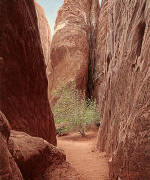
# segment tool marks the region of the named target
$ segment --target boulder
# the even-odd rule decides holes
[[[18,167],[10,153],[8,149],[7,143],[10,133],[10,129],[11,129],[9,124],[6,118],[2,112],[0,110],[0,179],[3,180],[23,180],[23,178]]]
[[[25,179],[37,179],[38,177],[43,175],[47,168],[50,168],[55,165],[55,167],[64,162],[65,162],[66,158],[64,152],[60,149],[54,146],[43,139],[38,137],[32,137],[29,135],[23,132],[19,132],[17,131],[11,130],[10,136],[8,144],[8,148],[20,169],[22,174]]]

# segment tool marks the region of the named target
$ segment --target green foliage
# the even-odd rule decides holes
[[[54,93],[54,95],[59,97],[59,99],[56,104],[53,108],[52,110],[54,114],[55,123],[58,124],[64,123],[66,125],[61,128],[59,128],[61,134],[64,130],[64,132],[75,131],[79,131],[82,136],[86,135],[85,134],[86,129],[87,125],[99,122],[100,120],[100,114],[97,109],[96,106],[96,102],[91,100],[90,99],[86,100],[83,98],[83,94],[75,88],[75,84],[72,82],[67,85],[63,85],[58,89]]]

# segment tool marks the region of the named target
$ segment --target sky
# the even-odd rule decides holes
[[[55,22],[57,15],[58,10],[63,4],[64,0],[37,0],[38,3],[44,8],[46,16],[50,25],[51,31],[53,35]],[[100,0],[99,0],[100,2],[102,1]]]

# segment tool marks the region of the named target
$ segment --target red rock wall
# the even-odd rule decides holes
[[[43,51],[46,65],[48,65],[50,62],[50,52],[51,38],[51,34],[50,27],[48,23],[48,21],[45,14],[44,9],[36,2],[35,1],[36,15],[37,13],[38,24],[40,35]]]
[[[76,82],[77,87],[85,91],[87,90],[88,79],[89,53],[91,30],[91,26],[93,29],[96,25],[95,16],[95,10],[98,4],[98,0],[93,1],[89,0],[65,0],[63,5],[59,10],[55,26],[54,36],[53,37],[51,47],[51,58],[53,70],[53,73],[51,77],[51,82],[53,80],[52,89],[56,89],[62,82],[66,83],[72,80]]]
[[[10,134],[10,130],[11,128],[6,118],[2,113],[0,110],[0,179],[3,180],[23,180],[23,178],[19,169],[14,159],[10,153],[8,149],[8,141]]]
[[[36,13],[37,13],[38,25],[39,30],[40,34],[40,37],[42,45],[43,52],[46,65],[46,69],[48,81],[48,95],[50,96],[51,85],[52,83],[50,80],[49,76],[51,76],[52,71],[53,73],[52,69],[50,55],[51,38],[51,34],[50,27],[43,8],[35,1]]]
[[[107,27],[108,23],[108,0],[104,0],[106,1],[103,1],[101,7],[99,17],[97,21],[96,40],[95,60],[95,64],[93,74],[93,95],[96,99],[99,106],[100,105],[101,112],[103,108],[102,103],[102,98],[104,94],[105,86],[106,73],[105,72],[106,66],[105,68],[106,63],[105,65],[106,46],[106,41],[108,29]]]
[[[48,100],[47,89],[48,85],[46,75],[46,66],[44,60],[38,28],[37,18],[34,3],[34,1],[28,0],[15,0],[11,1],[8,0],[0,2],[0,65],[1,73],[0,78],[1,80],[0,89],[1,96],[0,101],[0,108],[6,116],[10,123],[13,129],[18,130],[24,131],[34,136],[38,136],[42,137],[47,140],[53,144],[56,144],[55,129],[52,112],[51,111]]]
[[[95,71],[97,62],[96,61],[96,45],[98,29],[97,25],[98,25],[99,11],[100,10],[99,1],[95,0],[91,1],[90,18],[90,24],[89,29],[90,27],[89,36],[89,59],[88,74],[87,91],[87,97],[92,98],[95,96],[94,93],[95,76]]]
[[[105,65],[105,85],[102,100],[103,109],[102,113],[102,122],[98,137],[98,148],[102,151],[106,151],[110,158],[110,176],[112,180],[121,179],[125,180],[129,179],[136,180],[148,180],[150,176],[150,133],[150,53],[149,49],[150,41],[150,5],[149,1],[143,0],[123,0],[125,1],[116,0],[112,1],[108,0],[108,20],[106,40],[106,48],[104,61]],[[102,57],[102,64],[103,62],[103,55]],[[102,13],[105,10],[101,10]]]

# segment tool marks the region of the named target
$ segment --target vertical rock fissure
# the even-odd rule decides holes
[[[88,74],[87,91],[86,95],[88,99],[89,98],[91,99],[93,98],[94,84],[94,76],[95,70],[96,56],[96,52],[95,54],[96,48],[96,37],[97,23],[99,12],[100,7],[99,5],[99,1],[97,0],[93,0],[95,1],[91,1],[90,13],[89,24],[89,36],[88,34],[89,42],[89,57]]]
[[[141,22],[138,26],[138,40],[139,38],[137,49],[137,56],[139,57],[141,53],[142,45],[145,31],[146,25],[144,21],[142,24]]]

